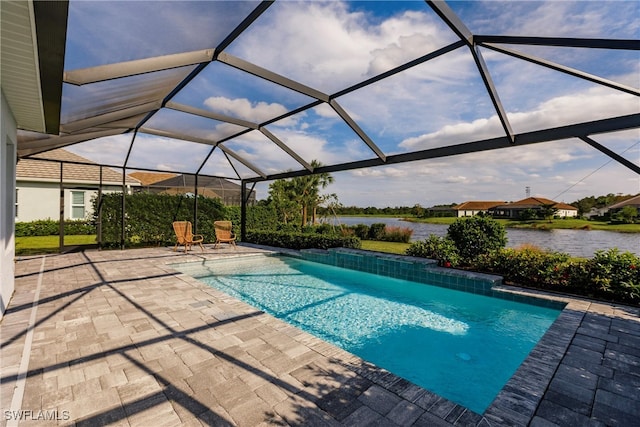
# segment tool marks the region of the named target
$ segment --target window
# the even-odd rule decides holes
[[[71,219],[85,219],[85,193],[82,191],[71,191]]]

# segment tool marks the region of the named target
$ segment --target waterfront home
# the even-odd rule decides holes
[[[619,211],[627,206],[631,206],[635,208],[640,215],[640,194],[628,199],[618,203],[611,205],[605,209],[611,214]]]
[[[505,201],[466,201],[452,208],[456,213],[458,217],[465,217],[477,215],[477,214],[482,212],[485,213],[490,209],[496,206],[502,205],[506,203]]]
[[[551,206],[558,210],[554,215],[563,218],[570,217],[577,217],[578,213],[578,209],[574,206],[540,197],[530,197],[514,202],[495,206],[487,210],[493,216],[497,218],[510,218],[515,219],[520,218],[523,212],[530,210],[537,211],[541,210],[545,206],[553,205]]]

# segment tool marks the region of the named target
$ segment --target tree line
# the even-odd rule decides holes
[[[420,217],[431,216],[440,208],[451,208],[459,203],[441,204],[426,208],[417,203],[412,206],[378,207],[370,206],[366,207],[350,206],[344,206],[340,203],[336,194],[322,194],[321,191],[335,181],[329,172],[286,179],[275,180],[270,184],[268,198],[258,203],[270,206],[277,211],[281,222],[285,224],[295,224],[303,226],[316,223],[319,216],[350,215],[393,216],[409,216]],[[602,196],[591,196],[576,200],[570,204],[578,208],[578,215],[583,216],[594,208],[603,208],[628,199],[635,196],[610,193]],[[544,206],[545,213],[544,217],[552,217],[554,208],[550,206]],[[311,163],[312,169],[323,165],[318,161],[314,159]]]

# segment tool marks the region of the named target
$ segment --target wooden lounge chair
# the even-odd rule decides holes
[[[176,251],[179,245],[184,245],[184,250],[185,254],[189,249],[190,251],[192,245],[197,244],[199,245],[202,251],[204,251],[202,243],[204,239],[204,236],[199,234],[192,234],[192,226],[191,222],[187,221],[174,221],[173,224],[173,228],[176,235],[177,242],[174,248],[174,251]]]
[[[232,221],[214,221],[214,228],[216,237],[216,241],[214,247],[215,250],[219,243],[229,243],[233,245],[234,249],[237,249],[235,243],[236,237],[232,230]]]

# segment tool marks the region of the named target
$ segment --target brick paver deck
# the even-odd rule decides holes
[[[16,291],[0,324],[1,354],[1,425],[34,425],[116,425],[120,426],[237,425],[451,426],[531,425],[536,426],[636,425],[640,417],[640,325],[638,309],[566,298],[567,308],[484,414],[477,414],[417,386],[170,268],[167,264],[260,252],[259,248],[240,246],[237,252],[229,248],[182,254],[164,248],[93,252],[21,258],[16,264]]]

